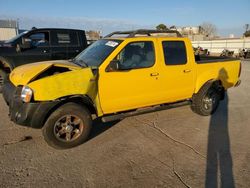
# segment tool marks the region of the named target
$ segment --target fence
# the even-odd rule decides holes
[[[224,50],[222,49],[227,49],[231,51],[233,51],[237,54],[238,53],[240,49],[246,48],[250,48],[250,38],[244,38],[240,39],[236,39],[220,40],[202,41],[192,41],[193,46],[196,47],[200,46],[201,47],[205,49],[207,49],[212,53],[220,53]]]

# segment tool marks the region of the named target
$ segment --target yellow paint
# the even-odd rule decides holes
[[[76,70],[48,77],[32,82],[28,85],[34,92],[34,100],[37,101],[49,101],[58,99],[63,97],[75,95],[86,95],[92,99],[92,100],[96,105],[97,110],[99,115],[103,114],[99,106],[98,95],[97,90],[96,81],[92,81],[90,80],[95,80],[95,76],[93,74],[91,69],[89,68],[84,68],[82,69]]]
[[[36,76],[40,73],[46,70],[52,66],[64,67],[74,70],[80,69],[80,67],[71,63],[70,63],[67,61],[60,60],[58,61],[49,61],[34,63],[21,66],[18,67],[13,70],[10,75],[10,79],[15,86],[21,85],[25,85],[28,83]]]
[[[198,64],[197,67],[197,74],[195,92],[196,94],[199,90],[207,81],[212,80],[219,80],[221,81],[224,88],[227,89],[235,85],[239,79],[238,76],[240,64],[240,61],[238,60],[231,60],[233,61],[222,62],[212,63]]]
[[[75,65],[67,63],[64,61],[55,61],[33,64],[22,66],[16,69],[11,73],[10,78],[14,85],[28,85],[34,92],[34,101],[52,101],[66,96],[77,95],[86,95],[90,97],[95,104],[98,111],[97,116],[129,110],[160,104],[178,101],[191,98],[193,94],[198,92],[201,87],[209,80],[221,80],[226,89],[235,85],[238,80],[238,74],[240,61],[236,60],[228,62],[224,62],[200,64],[195,63],[192,46],[188,38],[145,37],[136,37],[132,38],[124,38],[122,43],[109,55],[99,68],[98,76],[94,76],[90,68],[81,68]],[[152,67],[136,69],[126,71],[106,72],[107,66],[128,43],[137,41],[153,41],[155,49],[155,63]],[[162,46],[162,41],[175,41],[179,40],[184,41],[187,49],[187,64],[183,65],[167,66],[165,64]],[[55,75],[32,81],[33,78],[41,72],[49,68],[51,66],[55,66],[68,67],[71,71]]]
[[[74,95],[86,95],[91,98],[94,103],[95,103],[98,115],[102,116],[102,111],[99,104],[99,99],[97,89],[97,83],[93,74],[90,68],[82,68],[67,61],[48,61],[46,62],[42,62],[31,64],[26,65],[18,67],[11,72],[10,78],[11,82],[16,86],[28,85],[32,89],[34,93],[34,100],[38,102],[41,101],[52,101],[64,97]],[[47,77],[33,81],[31,80],[34,78],[40,73],[51,67],[53,66],[69,68],[71,71]],[[93,79],[94,81],[89,81]]]

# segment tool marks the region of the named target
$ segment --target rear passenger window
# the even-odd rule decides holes
[[[68,33],[57,33],[57,36],[58,44],[70,44],[70,38]]]
[[[65,46],[77,46],[79,45],[77,32],[57,32],[55,36],[56,36],[54,43],[54,45]]]
[[[185,43],[182,41],[165,41],[163,42],[162,42],[164,54],[165,62],[166,65],[180,65],[185,64],[187,63],[187,59]]]

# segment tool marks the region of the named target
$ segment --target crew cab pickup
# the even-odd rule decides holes
[[[85,31],[81,30],[67,29],[45,28],[38,28],[40,29],[33,28],[32,30],[24,32],[11,39],[0,44],[0,93],[1,91],[4,78],[16,67],[25,64],[41,61],[52,60],[65,59],[69,59],[74,57],[87,47],[87,42],[86,38]]]
[[[15,123],[36,128],[42,128],[44,137],[48,144],[56,148],[69,148],[81,144],[87,139],[90,132],[92,121],[95,116],[105,121],[112,121],[151,111],[176,107],[189,104],[194,112],[205,116],[214,113],[228,88],[239,85],[240,81],[241,64],[239,60],[209,57],[195,59],[193,48],[189,39],[181,37],[177,31],[135,30],[137,31],[117,32],[113,33],[91,45],[71,61],[62,60],[42,62],[21,66],[13,70],[4,86],[3,95],[9,107],[10,117]]]

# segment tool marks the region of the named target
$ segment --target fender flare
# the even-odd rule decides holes
[[[0,68],[5,70],[8,69],[9,69],[10,73],[14,68],[14,67],[12,63],[10,62],[12,61],[9,61],[5,58],[0,56]]]
[[[62,98],[56,99],[57,103],[50,109],[44,118],[44,123],[53,112],[54,111],[61,106],[69,102],[73,102],[77,104],[79,104],[84,106],[89,110],[91,114],[93,114],[97,115],[97,109],[94,103],[90,97],[86,95],[73,95],[69,96],[66,96]]]
[[[225,95],[225,89],[222,84],[221,80],[214,79],[210,79],[212,80],[209,80],[202,85],[197,92],[198,93],[194,93],[192,97],[192,98],[196,95],[197,95],[200,90],[205,87],[207,91],[211,86],[212,86],[217,88],[220,93],[221,99],[222,100],[224,99]]]

